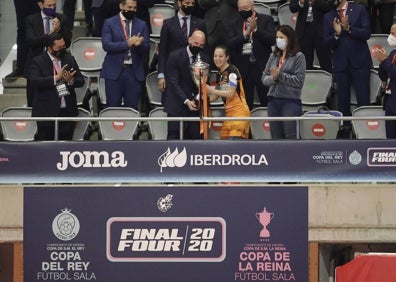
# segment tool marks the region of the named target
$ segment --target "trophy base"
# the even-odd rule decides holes
[[[262,229],[260,233],[260,237],[261,237],[265,238],[270,237],[270,232],[266,229]]]

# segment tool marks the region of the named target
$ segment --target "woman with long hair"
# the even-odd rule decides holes
[[[242,78],[237,68],[233,65],[229,63],[229,51],[227,47],[223,45],[220,45],[215,48],[213,57],[214,63],[218,70],[216,77],[216,86],[211,86],[207,85],[207,92],[211,101],[215,101],[221,96],[225,105],[225,109],[226,117],[250,117],[250,111],[246,101],[245,95],[242,82]],[[248,139],[249,135],[249,121],[236,121],[224,121],[221,130],[221,139]]]
[[[268,117],[286,117],[301,116],[302,112],[301,93],[305,78],[306,62],[303,53],[299,51],[297,36],[293,28],[287,25],[282,25],[277,28],[276,35],[276,45],[273,52],[270,56],[262,76],[262,80],[263,84],[269,87],[268,95]],[[270,127],[272,139],[296,139],[297,135],[296,122],[292,121],[270,121]]]

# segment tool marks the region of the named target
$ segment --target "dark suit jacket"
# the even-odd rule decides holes
[[[60,109],[61,98],[59,98],[54,81],[54,77],[53,62],[47,53],[43,53],[33,59],[30,67],[29,78],[34,88],[34,98],[32,108],[32,117],[57,117]],[[75,60],[71,55],[67,54],[61,61],[61,65],[63,66],[67,64],[67,69],[73,68],[77,71],[74,77],[74,84],[68,87],[70,95],[65,96],[67,115],[73,117],[78,115],[77,103],[76,98],[75,88],[84,86],[84,79]]]
[[[217,22],[220,21],[224,24],[225,28],[229,26],[239,17],[237,4],[238,0],[218,0],[220,1],[212,0],[198,0],[199,5],[202,9],[206,10],[204,19],[206,24],[208,35],[210,35],[214,32]]]
[[[315,35],[321,37],[323,33],[323,22],[324,14],[331,10],[332,6],[331,6],[329,1],[325,0],[315,0],[312,5],[313,18],[313,22],[310,24],[313,24],[315,29]],[[298,13],[296,25],[296,31],[299,38],[302,38],[304,35],[305,27],[307,19],[309,5],[309,1],[304,1],[304,6],[300,8],[299,0],[291,0],[289,8],[292,13]]]
[[[128,53],[128,47],[120,17],[119,14],[106,20],[103,27],[102,34],[102,41],[103,49],[107,52],[102,66],[101,77],[106,79],[117,80],[119,77],[123,67],[124,59]],[[132,35],[137,35],[139,32],[144,38],[144,42],[139,46],[131,48],[132,62],[133,71],[139,81],[144,81],[145,79],[144,57],[150,49],[149,34],[147,24],[143,21],[135,17],[132,21]]]
[[[27,56],[25,72],[28,77],[29,66],[33,58],[43,53],[45,49],[46,43],[48,36],[44,32],[44,27],[42,18],[41,13],[37,13],[27,17],[25,21],[25,34],[26,44],[29,49],[28,58]],[[66,17],[61,14],[56,14],[56,18],[60,19],[60,33],[62,34],[67,48],[71,45],[72,34],[66,23]]]
[[[188,45],[184,37],[180,24],[178,16],[174,16],[174,17],[164,20],[163,25],[161,29],[160,40],[160,45],[158,61],[158,73],[165,73],[165,67],[167,59],[171,51],[175,50],[179,48]],[[205,24],[203,20],[192,16],[190,22],[190,31],[188,36],[191,36],[192,32],[198,29],[206,33],[206,29]]]
[[[339,16],[335,8],[326,13],[324,19],[324,30],[323,34],[324,42],[332,49],[333,71],[336,72],[344,71],[351,67],[355,69],[364,68],[370,68],[372,64],[371,54],[370,53],[367,42],[371,34],[369,17],[364,5],[349,3],[346,14],[349,18],[349,22],[351,27],[351,34],[343,30],[338,40],[334,37],[333,19]]]
[[[179,116],[187,116],[189,111],[188,107],[183,103],[187,99],[192,100],[197,93],[197,88],[194,82],[193,82],[190,70],[190,59],[187,52],[187,47],[181,47],[171,52],[167,61],[167,78],[168,94],[165,101],[164,109],[167,113]],[[209,60],[205,54],[201,54],[202,61],[208,62]],[[196,114],[200,114],[198,110]]]
[[[256,63],[261,73],[264,70],[269,57],[272,52],[271,46],[275,44],[275,25],[272,17],[268,15],[256,14],[257,20],[257,31],[253,35],[253,53],[256,59]],[[249,55],[242,55],[242,45],[249,41],[243,37],[243,19],[239,16],[237,22],[231,26],[228,33],[229,37],[229,41],[227,43],[230,49],[232,63],[235,64],[242,74],[247,73],[249,67]]]

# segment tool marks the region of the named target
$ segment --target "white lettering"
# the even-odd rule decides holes
[[[124,153],[120,151],[113,151],[110,156],[109,153],[105,151],[100,152],[92,151],[85,151],[81,152],[77,151],[72,152],[68,151],[61,151],[60,154],[62,158],[62,161],[57,163],[57,169],[63,171],[67,169],[69,165],[74,168],[78,168],[82,167],[87,168],[112,167],[126,167],[128,162],[125,159]]]
[[[228,165],[236,166],[252,166],[267,165],[268,167],[268,162],[266,158],[263,154],[258,157],[255,155],[249,155],[245,154],[243,155],[239,155],[235,154],[231,155],[223,154],[225,155],[190,155],[190,166],[230,166]]]

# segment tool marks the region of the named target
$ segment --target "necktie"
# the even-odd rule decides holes
[[[60,65],[60,61],[59,61],[55,59],[53,59],[53,65],[57,73],[59,73],[59,72],[61,69]],[[66,104],[64,96],[62,96],[61,99],[61,106],[59,107],[64,108],[66,107]]]
[[[339,17],[341,20],[344,16],[344,9],[339,9],[338,12]]]
[[[59,61],[55,59],[53,59],[53,64],[55,69],[58,74],[60,70],[61,69],[59,63]]]
[[[50,32],[50,20],[51,18],[47,16],[48,17],[44,17],[45,21],[45,34],[49,34]]]
[[[125,20],[125,28],[128,39],[129,38],[131,37],[130,28],[130,22],[129,20]]]
[[[186,39],[188,38],[187,31],[187,17],[182,17],[183,22],[182,25],[182,31],[185,38]]]

